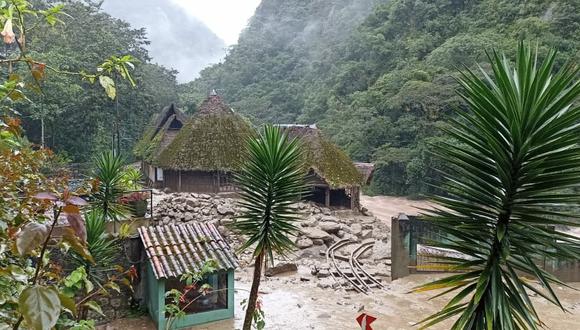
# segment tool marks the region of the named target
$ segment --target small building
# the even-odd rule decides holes
[[[325,137],[319,129],[314,125],[280,125],[289,136],[301,139],[303,145],[305,149],[305,161],[309,177],[309,182],[312,186],[312,190],[307,199],[329,207],[344,207],[356,210],[360,210],[360,188],[363,181],[363,177],[350,158],[345,152]]]
[[[185,308],[185,316],[172,320],[171,329],[178,329],[234,317],[234,271],[239,265],[227,242],[223,238],[213,224],[199,223],[186,223],[188,224],[142,227],[138,229],[140,237],[147,255],[146,290],[146,303],[149,314],[156,324],[158,329],[166,329],[169,320],[165,307],[170,302],[166,297],[166,293],[174,289],[184,292],[185,283],[180,280],[181,275],[192,272],[199,272],[207,260],[214,260],[218,267],[217,271],[197,283],[198,288],[207,283],[211,286],[211,291],[207,295],[202,295],[196,290],[189,291],[185,296],[185,300],[180,308]]]
[[[164,181],[163,170],[164,169],[154,166],[155,161],[162,151],[174,140],[178,133],[187,122],[189,118],[173,104],[168,105],[161,112],[153,117],[142,138],[137,143],[134,149],[134,153],[137,158],[141,160],[142,171],[149,185],[155,187],[161,186]]]
[[[243,154],[246,150],[246,142],[248,137],[254,135],[254,130],[246,119],[233,111],[216,93],[212,92],[208,98],[202,102],[196,113],[176,132],[175,136],[168,136],[168,131],[159,139],[166,142],[154,142],[155,148],[148,158],[143,158],[147,164],[149,168],[155,168],[156,176],[149,178],[155,188],[166,188],[176,192],[218,193],[235,191],[236,189],[232,181],[232,174],[240,165]]]

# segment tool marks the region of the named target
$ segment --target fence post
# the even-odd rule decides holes
[[[410,255],[410,221],[406,214],[402,213],[395,217],[392,217],[391,221],[391,279],[394,280],[410,275],[409,267],[410,263],[409,253]]]

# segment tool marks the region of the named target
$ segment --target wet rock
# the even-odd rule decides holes
[[[341,225],[335,222],[328,221],[324,221],[319,224],[320,229],[326,232],[331,234],[335,234],[341,229]]]
[[[196,199],[187,199],[185,202],[187,206],[191,207],[193,209],[201,205],[200,204]]]
[[[362,225],[357,223],[355,223],[348,227],[349,229],[351,234],[358,236],[361,234],[362,230]]]
[[[364,240],[365,239],[371,238],[372,236],[372,230],[362,230],[361,235],[360,233],[360,238]]]
[[[217,213],[221,215],[234,215],[235,213],[235,211],[230,206],[224,205],[218,205],[217,208]]]
[[[381,241],[375,241],[375,243],[372,249],[372,255],[374,259],[375,260],[379,260],[390,259],[391,257],[391,245],[388,243]]]
[[[314,240],[316,239],[323,240],[327,239],[331,239],[331,236],[326,232],[318,228],[306,227],[301,229],[302,233],[307,237]]]
[[[297,247],[301,249],[309,248],[310,247],[314,245],[313,241],[310,239],[306,237],[301,237],[297,240],[296,245]]]
[[[324,245],[324,241],[321,239],[312,239],[313,245],[321,246]]]
[[[296,272],[298,269],[296,264],[294,263],[282,263],[270,268],[266,269],[265,274],[267,276],[272,276],[284,273],[292,272]]]
[[[330,276],[330,271],[327,269],[319,269],[317,274],[315,275],[319,278],[326,278]]]

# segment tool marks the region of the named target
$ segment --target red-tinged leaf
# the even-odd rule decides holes
[[[69,204],[65,206],[64,207],[62,211],[62,212],[68,215],[71,215],[80,214],[80,210],[79,210],[78,206],[70,204]]]
[[[34,195],[34,198],[38,199],[43,200],[57,201],[59,197],[54,194],[49,192],[41,192]]]
[[[16,234],[16,246],[17,250],[20,255],[24,255],[28,254],[33,250],[39,246],[46,240],[48,233],[48,229],[45,225],[37,223],[29,223],[23,227],[21,231]]]
[[[87,237],[86,228],[84,220],[80,214],[81,213],[77,212],[75,213],[67,213],[67,217],[66,217],[69,224],[78,238],[84,243],[86,243]],[[78,211],[78,207],[77,207],[73,205],[68,205],[64,208],[71,207],[73,207],[77,209],[77,211]]]
[[[94,264],[94,260],[87,248],[85,244],[78,238],[76,234],[72,228],[65,228],[62,239],[65,242],[69,244],[71,249],[84,258],[90,262]]]
[[[65,201],[66,203],[78,206],[84,206],[88,205],[88,202],[83,199],[83,198],[76,196],[71,196],[66,200]]]

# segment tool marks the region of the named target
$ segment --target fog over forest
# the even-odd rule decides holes
[[[151,43],[148,47],[153,61],[179,71],[178,78],[179,82],[187,82],[196,78],[200,70],[212,63],[217,63],[225,54],[226,44],[202,22],[198,19],[189,15],[177,5],[168,0],[125,0],[121,1],[105,0],[102,7],[105,11],[113,16],[127,21],[135,28],[145,28]]]

